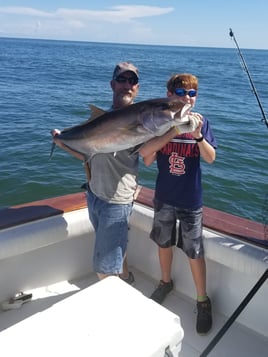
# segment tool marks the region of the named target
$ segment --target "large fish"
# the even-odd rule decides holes
[[[171,98],[163,98],[144,101],[133,104],[117,110],[106,112],[90,104],[92,114],[89,120],[84,123],[63,130],[55,137],[71,149],[86,156],[86,157],[93,153],[101,153],[116,152],[125,149],[135,147],[146,142],[150,139],[156,136],[160,136],[167,132],[171,127],[188,123],[188,113],[191,107],[189,104],[184,104]]]

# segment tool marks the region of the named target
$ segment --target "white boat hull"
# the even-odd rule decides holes
[[[19,311],[7,311],[0,313],[0,331],[11,327],[16,323],[37,312],[40,306],[32,304],[38,300],[44,310],[51,307],[49,296],[54,298],[50,301],[54,303],[71,295],[78,290],[97,281],[96,277],[92,270],[92,254],[94,243],[94,232],[89,220],[86,206],[69,211],[63,212],[50,216],[0,229],[0,302],[8,299],[17,292],[22,291],[33,292],[33,301],[24,305]],[[268,262],[268,250],[204,227],[204,239],[207,258],[208,293],[212,300],[214,313],[221,317],[215,320],[213,335],[234,311],[252,288],[266,269]],[[160,276],[157,247],[149,238],[152,222],[153,212],[151,208],[136,202],[131,217],[129,235],[128,262],[135,274],[138,289],[146,296],[150,296]],[[190,347],[200,351],[205,347],[204,343],[199,341],[200,337],[194,333],[195,327],[194,317],[191,312],[184,316],[190,305],[194,310],[195,291],[187,259],[180,249],[174,249],[173,277],[175,289],[164,305],[173,312],[183,317],[183,324],[190,317],[191,325],[186,328],[184,340],[188,343],[189,335],[195,347]],[[256,340],[259,346],[261,341],[268,346],[268,312],[267,308],[268,282],[266,281],[243,311],[237,318],[237,322],[246,330],[252,331],[251,336],[259,336]],[[185,345],[182,356],[197,356]],[[262,356],[262,349],[255,355]],[[237,356],[229,351],[226,355]],[[181,299],[177,307],[177,298]],[[185,305],[185,309],[179,310]]]

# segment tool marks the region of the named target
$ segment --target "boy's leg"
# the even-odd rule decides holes
[[[212,326],[212,315],[211,302],[206,292],[206,267],[205,260],[203,257],[196,259],[189,259],[189,261],[196,290],[197,294],[197,313],[196,326],[196,330],[200,335],[204,335],[208,333]]]
[[[197,210],[182,210],[178,211],[180,222],[180,230],[178,246],[182,248],[188,257],[197,295],[197,312],[196,329],[199,334],[206,334],[211,329],[212,323],[211,303],[206,292],[206,266],[204,254],[202,231],[202,208]]]
[[[171,272],[173,253],[173,249],[172,247],[164,248],[159,247],[158,249],[159,257],[161,272],[162,279],[161,279],[159,284],[155,291],[152,294],[150,298],[160,304],[162,303],[168,294],[172,291],[173,287],[173,282],[171,278]]]
[[[171,273],[173,254],[173,249],[172,247],[164,248],[159,247],[158,250],[160,266],[161,270],[161,274],[162,278],[161,280],[165,283],[169,283],[171,280]]]
[[[159,201],[155,199],[154,202],[155,206],[153,226],[151,232],[150,237],[158,246],[158,252],[161,271],[161,279],[159,284],[155,291],[152,293],[151,298],[152,299],[160,304],[163,302],[167,295],[173,288],[173,282],[171,279],[171,271],[173,254],[173,250],[172,246],[174,246],[176,238],[176,215],[174,207],[169,205],[164,204]]]
[[[204,257],[200,257],[202,258],[193,259],[189,258],[189,261],[192,274],[196,289],[197,295],[197,297],[206,297],[206,266]]]

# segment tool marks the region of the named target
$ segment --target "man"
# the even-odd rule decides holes
[[[134,277],[132,273],[128,271],[128,267],[125,259],[128,239],[128,225],[133,203],[135,193],[137,186],[138,162],[138,153],[133,153],[131,148],[114,153],[100,153],[92,155],[85,164],[90,174],[88,185],[87,197],[89,216],[96,233],[96,237],[93,258],[93,267],[99,279],[112,275],[119,275],[122,279],[131,284],[134,283]],[[138,70],[132,63],[126,62],[121,62],[115,67],[110,84],[113,92],[113,101],[111,110],[119,109],[132,104],[138,93],[139,87],[139,74]],[[84,160],[83,156],[71,150],[56,140],[57,131],[53,132],[55,143],[79,159]]]
[[[140,149],[140,153],[146,165],[150,165],[156,158],[158,167],[154,203],[155,207],[154,220],[150,237],[158,246],[159,257],[162,276],[159,285],[150,297],[158,303],[162,303],[167,295],[173,288],[173,282],[171,278],[171,270],[173,254],[173,245],[183,249],[188,258],[197,294],[197,316],[196,329],[199,334],[206,334],[211,328],[212,324],[211,303],[206,291],[206,268],[202,237],[202,193],[200,156],[208,163],[212,163],[216,157],[215,149],[217,145],[208,120],[197,113],[191,114],[197,120],[197,124],[191,133],[180,132],[180,127],[172,129],[163,136],[150,140]],[[167,84],[167,96],[175,98],[184,103],[189,104],[193,107],[196,101],[198,88],[198,79],[190,74],[178,74],[171,77]],[[176,232],[176,222],[178,218],[180,222],[178,232]]]

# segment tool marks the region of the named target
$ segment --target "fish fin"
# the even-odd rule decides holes
[[[89,103],[89,107],[91,108],[92,113],[90,117],[85,121],[77,125],[77,127],[81,127],[90,122],[96,119],[106,113],[106,111],[102,110],[102,109],[90,104]],[[64,128],[61,132],[61,133],[65,133],[73,129],[75,127],[71,126],[73,127]]]
[[[54,150],[56,146],[55,142],[52,142],[51,150],[49,158],[49,160],[51,160],[53,155]]]
[[[143,133],[144,131],[144,125],[142,124],[131,122],[133,123],[130,123],[126,125],[125,126],[124,130],[127,131],[133,131],[133,130],[138,133]],[[147,128],[146,129],[147,131]]]
[[[139,149],[145,144],[141,143],[143,144],[139,144],[134,147],[130,150],[129,156],[133,155],[139,152]]]
[[[91,108],[91,113],[92,113],[89,119],[90,120],[94,120],[102,115],[106,113],[106,111],[91,104],[89,104],[90,110]]]

